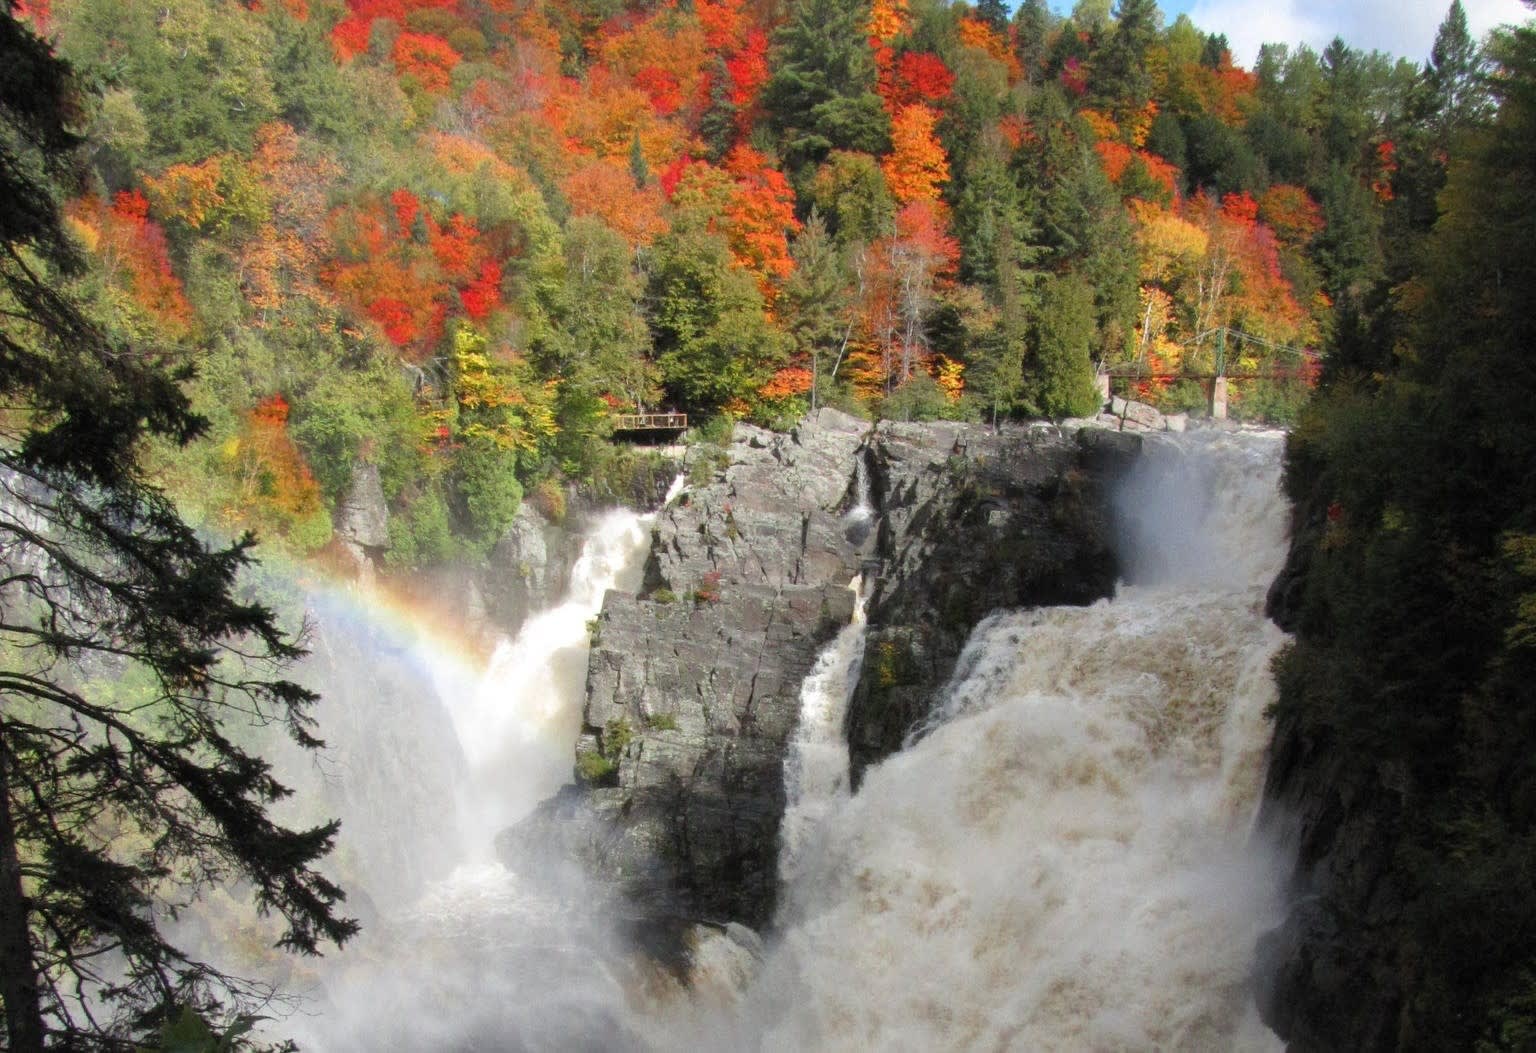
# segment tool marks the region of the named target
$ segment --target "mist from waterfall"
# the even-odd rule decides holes
[[[817,819],[785,835],[786,879],[774,943],[756,980],[730,1014],[704,1014],[673,1032],[692,1047],[779,1050],[1008,1050],[1279,1049],[1252,1009],[1249,977],[1256,937],[1276,920],[1278,864],[1252,834],[1267,738],[1264,710],[1275,696],[1268,663],[1285,638],[1262,614],[1264,590],[1284,559],[1286,508],[1279,493],[1279,435],[1208,433],[1154,440],[1116,500],[1126,580],[1114,598],[1086,608],[1043,608],[994,614],[975,630],[933,719],[906,749],[870,770],[856,796],[830,786],[819,802],[799,800],[792,809]]]
[[[281,1035],[322,1053],[459,1049],[527,1050],[622,1049],[632,1046],[623,979],[613,968],[625,956],[599,896],[569,864],[546,858],[495,859],[491,838],[570,781],[583,701],[589,624],[610,588],[634,591],[639,585],[653,516],[615,510],[590,528],[562,603],[527,619],[515,639],[500,641],[476,682],[460,664],[323,609],[317,611],[317,667],[309,672],[325,695],[321,719],[331,746],[323,762],[325,797],[344,819],[336,855],[366,928],[345,951],[286,977],[287,986],[306,999],[304,1011],[275,1026]]]

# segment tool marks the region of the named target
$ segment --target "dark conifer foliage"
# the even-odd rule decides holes
[[[0,387],[6,406],[0,437],[0,941],[0,991],[9,1050],[131,1046],[133,1039],[187,1006],[203,1014],[242,1008],[252,989],[189,958],[161,935],[156,918],[210,880],[248,880],[258,905],[286,919],[285,946],[307,954],[351,936],[357,925],[335,913],[343,893],[313,867],[332,845],[336,824],[294,831],[272,821],[267,807],[287,793],[267,764],[235,742],[239,724],[277,720],[304,746],[318,746],[305,711],[315,696],[279,675],[279,666],[302,653],[267,608],[241,598],[238,577],[251,558],[250,535],[228,547],[210,547],[182,520],[169,498],[147,479],[139,456],[150,437],[184,445],[205,428],[181,387],[184,374],[152,348],[128,346],[94,326],[60,287],[82,264],[62,227],[54,194],[70,180],[79,99],[68,69],[10,10],[0,8]]]
[[[1371,1005],[1396,1005],[1377,1040],[1381,1048],[1530,1049],[1536,1039],[1536,909],[1524,891],[1536,869],[1536,718],[1529,687],[1536,676],[1536,443],[1519,410],[1536,395],[1531,343],[1536,337],[1536,273],[1529,250],[1536,233],[1536,34],[1523,27],[1496,41],[1498,117],[1485,129],[1472,116],[1457,130],[1462,152],[1440,197],[1444,210],[1391,297],[1365,298],[1339,332],[1333,367],[1290,441],[1287,482],[1302,514],[1293,563],[1303,573],[1283,612],[1298,639],[1277,667],[1281,688],[1278,717],[1290,740],[1344,761],[1349,770],[1329,791],[1373,810],[1380,843],[1343,849],[1359,861],[1354,872],[1319,880],[1315,903],[1333,929],[1306,952],[1330,956],[1332,967],[1392,978],[1370,993]],[[1286,972],[1275,1011],[1284,1036],[1306,1043],[1319,1026],[1346,1047],[1365,1025],[1350,1012],[1320,1018],[1311,985]],[[1368,282],[1370,267],[1343,237],[1331,246],[1337,276]],[[1302,854],[1301,874],[1308,874],[1335,835],[1319,829]],[[1359,829],[1341,812],[1333,829]]]
[[[775,127],[783,137],[785,159],[796,165],[819,162],[835,148],[881,154],[889,142],[890,120],[876,91],[876,67],[868,42],[868,5],[860,0],[805,0],[797,5],[777,40],[779,64],[765,89],[765,103]]]

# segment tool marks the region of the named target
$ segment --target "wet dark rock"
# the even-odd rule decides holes
[[[493,548],[485,565],[477,574],[485,600],[487,615],[503,634],[512,635],[531,613],[557,604],[568,584],[569,572],[579,554],[580,534],[548,520],[529,503],[525,502],[520,507],[509,528]]]
[[[1140,438],[1097,428],[1073,429],[1042,425],[998,430],[963,424],[883,424],[870,444],[881,570],[868,611],[870,629],[862,675],[850,708],[848,732],[855,785],[865,768],[899,749],[909,733],[927,717],[973,627],[993,610],[1038,605],[1089,604],[1112,593],[1118,570],[1110,537],[1109,487],[1139,456]]]
[[[1398,843],[1406,802],[1400,788],[1404,780],[1388,764],[1376,763],[1303,735],[1293,720],[1281,720],[1276,726],[1259,825],[1267,838],[1294,850],[1296,862],[1287,896],[1289,906],[1281,925],[1261,938],[1257,956],[1256,990],[1262,1019],[1295,1051],[1387,1050],[1399,1047],[1402,978],[1412,971],[1400,958],[1403,894],[1392,877],[1393,846]]]
[[[740,425],[730,448],[694,471],[706,480],[658,515],[641,598],[610,593],[596,625],[588,669],[584,729],[576,760],[585,787],[557,797],[498,843],[510,862],[529,833],[559,842],[590,871],[668,927],[677,919],[766,924],[775,903],[778,826],[784,809],[783,757],[799,715],[799,688],[821,649],[852,616],[854,597],[848,587],[864,557],[843,529],[853,464],[869,425],[834,411],[824,411],[787,436]]]

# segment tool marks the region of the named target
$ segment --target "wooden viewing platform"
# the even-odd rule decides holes
[[[688,418],[686,413],[664,412],[660,413],[618,414],[611,416],[614,433],[649,432],[682,432],[688,429]]]
[[[1117,380],[1138,381],[1168,381],[1187,380],[1205,382],[1221,377],[1231,381],[1262,379],[1273,379],[1286,380],[1305,379],[1306,369],[1282,369],[1273,369],[1219,374],[1213,373],[1202,373],[1196,374],[1165,372],[1141,373],[1113,369],[1106,371],[1105,375]]]

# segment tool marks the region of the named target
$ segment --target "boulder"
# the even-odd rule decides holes
[[[1165,430],[1165,420],[1163,414],[1153,406],[1135,401],[1128,401],[1123,412],[1125,427],[1149,431]]]

